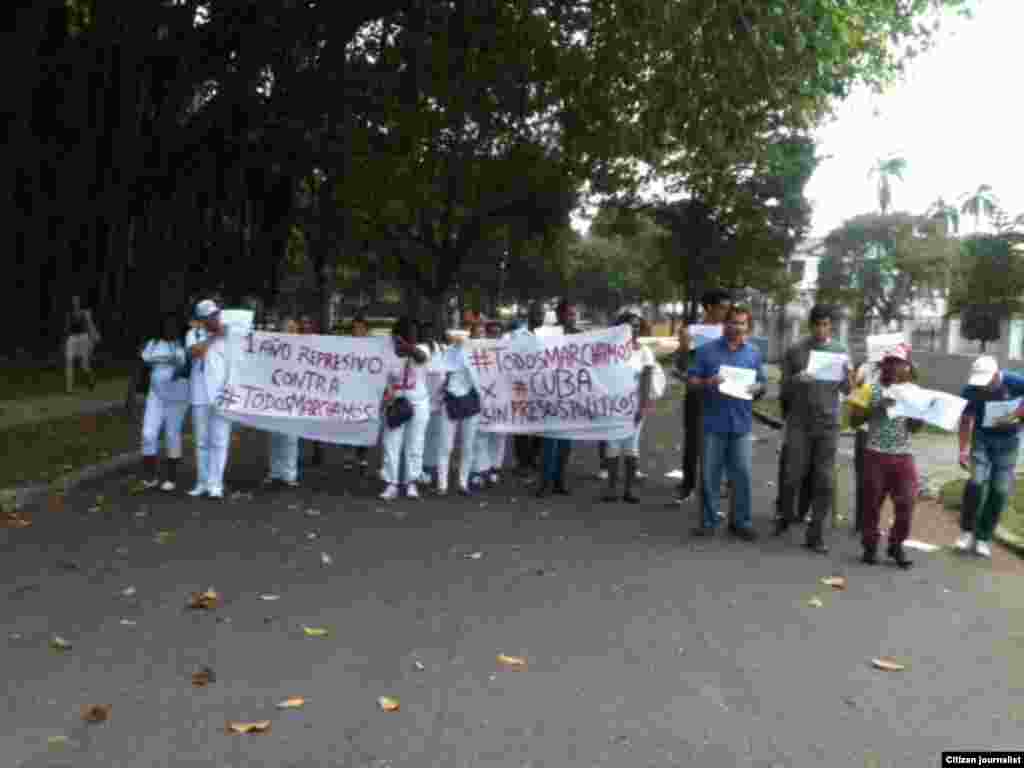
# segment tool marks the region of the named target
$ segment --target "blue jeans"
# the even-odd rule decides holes
[[[749,528],[752,524],[751,507],[752,434],[705,432],[704,437],[703,480],[703,524],[705,528],[717,527],[719,509],[721,501],[721,483],[723,470],[727,470],[735,496],[735,525],[739,528]]]
[[[1019,439],[1016,435],[1006,436],[989,436],[976,431],[971,456],[971,476],[966,489],[961,518],[962,530],[974,532],[979,541],[990,541],[994,530],[998,524],[1012,491],[1019,444]]]

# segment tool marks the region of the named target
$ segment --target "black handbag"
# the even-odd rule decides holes
[[[472,389],[468,394],[461,396],[455,396],[449,393],[445,392],[445,405],[449,418],[454,421],[458,421],[478,415],[482,409],[480,397],[476,389]]]
[[[397,396],[392,399],[385,408],[385,421],[389,429],[394,429],[406,423],[413,417],[414,411],[411,402],[405,396]],[[410,363],[407,360],[403,376],[403,387],[406,387],[408,383],[408,375]]]

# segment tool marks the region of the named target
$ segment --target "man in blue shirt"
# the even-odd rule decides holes
[[[726,316],[723,338],[700,347],[689,371],[688,386],[694,391],[705,390],[703,421],[704,439],[702,525],[691,532],[696,536],[708,536],[713,534],[717,525],[722,471],[726,469],[735,489],[735,519],[730,525],[730,533],[751,542],[756,536],[751,520],[752,423],[752,400],[728,395],[720,389],[725,379],[722,366],[755,370],[755,384],[748,386],[747,393],[752,399],[764,395],[766,379],[760,350],[746,341],[753,322],[750,309],[740,305],[733,305]]]
[[[961,511],[961,534],[956,543],[957,549],[964,552],[974,551],[984,557],[991,558],[991,537],[1006,506],[1017,461],[1021,420],[1024,416],[1024,402],[1012,413],[997,419],[986,419],[986,404],[1024,398],[1024,377],[1000,370],[995,357],[981,356],[973,363],[968,382],[960,395],[969,402],[961,416],[959,464],[972,474],[966,486]]]

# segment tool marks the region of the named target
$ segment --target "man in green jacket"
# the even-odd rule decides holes
[[[823,540],[823,522],[831,510],[834,497],[834,472],[840,426],[840,393],[847,394],[851,391],[852,375],[847,348],[832,339],[834,313],[830,306],[816,304],[811,310],[809,319],[812,333],[788,349],[783,360],[782,373],[781,403],[786,420],[785,447],[786,455],[784,476],[776,525],[776,535],[782,535],[793,521],[794,503],[807,474],[811,473],[813,514],[806,533],[805,546],[816,553],[825,554],[829,551]],[[846,355],[845,365],[837,381],[807,371],[812,352]]]

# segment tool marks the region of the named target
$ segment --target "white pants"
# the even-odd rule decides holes
[[[442,425],[447,417],[442,413],[443,409],[431,412],[426,431],[423,452],[423,466],[432,468],[440,466],[440,454],[442,449],[441,436]]]
[[[269,433],[270,451],[270,478],[293,482],[297,481],[298,477],[299,443],[299,436],[280,433]]]
[[[437,465],[438,469],[439,487],[447,487],[451,455],[454,445],[457,430],[460,434],[460,451],[459,482],[460,488],[468,485],[469,476],[474,464],[474,454],[477,442],[477,432],[480,418],[479,414],[459,421],[450,419],[445,412],[441,417],[440,439],[440,451]]]
[[[168,458],[182,458],[182,429],[188,406],[188,401],[173,401],[163,400],[153,392],[149,392],[146,399],[142,431],[142,455],[147,456],[156,456],[159,452],[159,437],[162,428],[164,432],[166,454]]]
[[[608,441],[607,444],[606,454],[607,458],[617,459],[622,454],[626,457],[639,458],[640,439],[643,427],[643,421],[641,421],[636,430],[631,436],[617,440]]]
[[[209,491],[223,492],[223,479],[226,467],[232,424],[221,416],[209,405],[193,405],[193,429],[196,446],[197,484]]]
[[[422,473],[423,450],[426,432],[430,416],[430,401],[413,402],[413,415],[411,419],[395,429],[390,429],[384,426],[383,441],[383,480],[389,484],[396,484],[400,482],[400,463],[404,452],[406,467],[406,483],[416,482]]]
[[[82,368],[87,373],[91,373],[91,365],[92,339],[88,333],[70,335],[65,342],[66,382],[66,388],[70,391],[73,386],[74,363],[76,359],[81,361]]]
[[[501,433],[487,433],[478,431],[475,439],[473,473],[485,473],[498,470],[503,466],[508,435]]]

